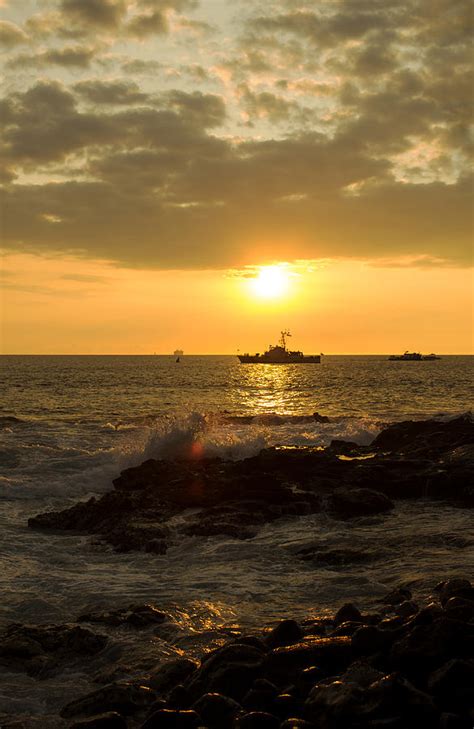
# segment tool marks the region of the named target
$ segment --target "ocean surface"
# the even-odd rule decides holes
[[[113,644],[127,659],[131,676],[175,653],[198,654],[202,648],[219,644],[234,626],[259,626],[287,616],[299,618],[330,612],[351,598],[367,609],[394,584],[410,585],[416,596],[424,596],[444,575],[474,573],[472,513],[439,503],[403,503],[387,516],[337,522],[324,513],[278,521],[263,528],[255,538],[243,542],[226,537],[186,537],[163,556],[135,553],[119,555],[89,536],[38,533],[27,528],[27,517],[51,509],[58,509],[111,489],[111,481],[122,469],[151,457],[166,458],[185,454],[198,444],[204,454],[240,460],[270,445],[325,445],[337,437],[368,445],[385,424],[406,419],[448,418],[472,409],[474,400],[473,357],[447,356],[432,362],[390,362],[382,356],[326,356],[320,365],[242,365],[232,356],[184,356],[178,364],[172,356],[0,356],[0,590],[0,630],[10,622],[68,622],[87,609],[149,601],[173,614],[174,626],[146,641],[126,631],[113,633]],[[0,712],[35,718],[57,727],[56,711],[67,701],[95,687],[91,674],[101,667],[88,665],[40,681],[15,672],[0,681]],[[324,548],[355,546],[372,551],[375,559],[364,565],[331,566],[300,561],[293,553],[315,540]],[[331,423],[318,424],[311,415],[316,412],[330,417]]]

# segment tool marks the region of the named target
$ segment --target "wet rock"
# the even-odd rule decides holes
[[[345,683],[349,683],[366,688],[375,682],[383,678],[383,674],[372,666],[367,661],[361,660],[357,660],[352,663],[341,677],[341,680]]]
[[[345,622],[361,623],[363,620],[361,613],[355,605],[351,603],[346,603],[338,610],[334,618],[334,624],[336,627]]]
[[[266,636],[265,641],[268,647],[273,648],[293,644],[300,640],[303,636],[303,632],[297,622],[290,619],[283,620]]]
[[[439,724],[439,729],[472,729],[472,723],[470,719],[466,717],[462,717],[457,714],[451,713],[442,713],[440,717]]]
[[[78,617],[79,622],[98,623],[113,626],[118,626],[127,624],[137,628],[145,628],[151,625],[161,624],[170,618],[167,614],[161,611],[151,604],[144,604],[142,605],[133,605],[128,608],[99,612],[84,613]]]
[[[443,606],[447,603],[450,598],[455,597],[474,599],[474,592],[471,584],[469,580],[464,578],[452,578],[439,584],[435,589],[435,591],[439,592],[439,597],[440,601]]]
[[[451,658],[462,658],[474,655],[474,626],[457,620],[442,617],[427,625],[420,625],[413,628],[409,633],[393,644],[390,655],[390,660],[393,667],[406,673],[407,676],[413,676],[424,675],[445,662]]]
[[[378,450],[427,456],[438,456],[440,452],[452,450],[466,444],[472,444],[474,440],[474,423],[470,416],[463,416],[444,422],[435,420],[419,421],[407,421],[396,423],[384,429],[373,441],[372,446]]]
[[[205,693],[221,693],[232,698],[237,701],[241,700],[251,687],[255,679],[260,677],[264,654],[255,647],[238,643],[228,645],[211,653],[202,663],[200,668],[196,671],[188,685],[191,695],[196,699]]]
[[[141,729],[198,729],[201,724],[198,714],[192,710],[186,710],[182,711],[176,710],[162,709],[153,714],[142,724]]]
[[[374,626],[361,626],[352,636],[352,648],[355,656],[367,656],[375,654],[385,649],[389,643],[391,638],[390,631],[383,631]]]
[[[328,505],[330,509],[337,517],[346,519],[351,518],[387,512],[394,508],[394,504],[388,497],[381,493],[371,489],[361,488],[338,488],[332,494],[329,499]]]
[[[280,724],[280,729],[313,729],[313,725],[303,719],[292,717],[290,717]]]
[[[70,726],[70,729],[127,729],[127,722],[118,712],[107,712],[86,719],[75,722]]]
[[[279,729],[280,725],[280,721],[274,716],[265,712],[250,712],[240,717],[237,724],[238,729]]]
[[[438,704],[443,708],[455,711],[462,708],[474,710],[474,661],[458,659],[452,659],[446,663],[435,671],[430,675],[427,683],[429,691],[435,696]]]
[[[451,597],[445,604],[444,606],[447,616],[451,618],[468,622],[474,618],[474,601],[464,599],[460,597]]]
[[[401,603],[411,599],[412,595],[409,589],[400,587],[391,591],[384,596],[380,600],[381,603],[389,605],[398,605]]]
[[[314,421],[318,422],[319,423],[327,423],[331,422],[329,417],[322,415],[318,412],[314,412],[312,418],[313,416]]]
[[[189,709],[192,703],[192,699],[187,688],[182,684],[178,684],[172,688],[168,695],[167,700],[167,706],[162,708],[181,709]]]
[[[250,458],[235,462],[212,458],[183,458],[172,461],[148,460],[140,466],[125,470],[115,481],[113,491],[59,512],[41,514],[29,520],[29,527],[40,529],[71,530],[98,535],[120,552],[138,550],[163,555],[172,540],[183,534],[208,537],[223,535],[238,539],[252,538],[261,526],[280,518],[318,512],[325,500],[338,518],[385,513],[394,507],[391,498],[422,498],[444,499],[465,506],[474,506],[474,491],[471,486],[474,473],[474,459],[471,452],[474,442],[474,422],[466,417],[447,422],[431,421],[399,423],[384,430],[369,448],[333,442],[330,448],[269,448]],[[369,550],[346,550],[338,554],[315,548],[300,557],[335,564],[346,564],[380,559],[381,555]],[[167,521],[190,508],[200,509],[199,513],[182,520],[171,533]],[[452,595],[472,599],[472,594]],[[354,457],[344,458],[344,452]]]
[[[178,658],[166,662],[162,664],[152,673],[147,682],[151,688],[161,694],[167,694],[170,690],[190,677],[196,671],[198,664],[193,660],[186,658]]]
[[[444,615],[444,611],[438,604],[434,603],[430,603],[420,610],[417,614],[413,616],[410,622],[413,626],[420,625],[428,625],[432,623],[437,619]]]
[[[97,655],[107,644],[107,637],[78,626],[68,625],[33,625],[11,624],[0,637],[0,664],[13,669],[25,671],[31,675],[43,674],[48,671],[55,669],[64,663],[81,657]]]
[[[192,707],[200,716],[204,724],[212,729],[225,729],[232,727],[235,716],[241,711],[241,706],[235,701],[227,697],[217,693],[204,694]]]
[[[303,705],[297,697],[289,693],[282,693],[277,696],[274,703],[273,713],[281,719],[284,719],[296,715],[301,715],[303,711]]]
[[[126,682],[119,684],[111,684],[73,701],[64,706],[60,713],[61,717],[68,718],[82,715],[90,716],[106,711],[115,711],[124,715],[129,715],[141,711],[155,700],[155,695],[152,690],[144,686]]]
[[[351,639],[346,637],[316,638],[308,638],[294,645],[274,649],[266,656],[263,667],[265,675],[272,680],[279,681],[283,683],[288,682],[288,676],[296,676],[306,668],[316,665],[329,674],[344,670],[348,665],[352,657]]]
[[[355,716],[359,715],[359,708],[362,704],[364,696],[362,689],[352,684],[335,681],[326,685],[322,684],[316,685],[311,691],[305,705],[307,717],[322,729],[331,729],[335,726],[341,727],[350,725]]]
[[[418,611],[418,606],[414,601],[408,600],[401,603],[395,607],[395,614],[403,618],[407,618],[417,613]]]

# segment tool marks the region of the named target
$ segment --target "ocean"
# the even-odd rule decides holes
[[[149,601],[173,614],[175,626],[145,643],[127,632],[114,637],[116,649],[128,658],[131,676],[150,662],[178,654],[196,655],[204,647],[217,646],[234,626],[258,626],[290,615],[297,618],[328,614],[349,598],[367,609],[375,598],[398,584],[409,585],[416,596],[424,597],[435,582],[449,574],[474,572],[473,540],[459,539],[472,534],[472,512],[439,503],[403,502],[387,515],[340,522],[323,513],[280,520],[264,526],[254,538],[242,542],[228,537],[185,537],[163,556],[140,553],[118,554],[91,536],[28,530],[27,517],[52,509],[60,509],[106,491],[121,470],[150,458],[171,458],[192,452],[238,460],[272,445],[325,446],[334,438],[369,444],[386,424],[406,419],[449,418],[473,408],[473,357],[447,356],[433,362],[389,362],[386,356],[324,356],[320,365],[241,365],[235,356],[184,356],[179,364],[170,356],[1,356],[0,483],[1,515],[0,630],[11,622],[69,623],[87,609]],[[78,667],[40,681],[19,673],[8,674],[0,687],[0,712],[40,718],[50,727],[60,726],[56,711],[67,701],[94,687],[90,673]],[[295,551],[315,541],[325,548],[343,549],[352,545],[373,553],[373,558],[364,564],[315,564],[295,559]],[[330,417],[327,423],[315,421],[314,412]]]

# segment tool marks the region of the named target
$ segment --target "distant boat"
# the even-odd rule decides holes
[[[270,345],[269,349],[262,354],[258,353],[254,355],[247,354],[237,355],[241,363],[283,364],[304,363],[320,363],[321,359],[320,355],[305,355],[300,351],[291,351],[287,349],[285,338],[292,335],[287,331],[282,331],[278,345]]]
[[[179,357],[183,355],[184,353],[185,352],[181,349],[177,349],[173,352],[174,356],[175,356]]]
[[[432,353],[428,355],[423,355],[420,353],[404,351],[406,352],[402,355],[392,355],[387,358],[391,361],[422,361],[437,360],[442,358]]]

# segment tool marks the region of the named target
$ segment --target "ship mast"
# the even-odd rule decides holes
[[[291,333],[287,330],[283,330],[282,332],[281,330],[281,335],[279,344],[285,351],[286,349],[286,337],[291,337]]]

